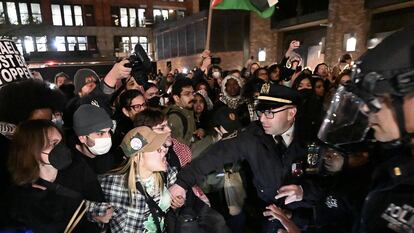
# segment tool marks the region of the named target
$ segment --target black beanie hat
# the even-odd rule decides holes
[[[73,119],[73,128],[77,136],[83,136],[91,134],[89,133],[97,132],[105,128],[112,128],[112,120],[104,109],[96,106],[88,104],[84,104],[79,107],[74,114]]]

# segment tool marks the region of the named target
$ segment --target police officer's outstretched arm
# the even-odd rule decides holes
[[[205,176],[214,171],[218,171],[222,170],[225,164],[232,163],[237,161],[244,160],[246,154],[253,149],[248,148],[246,141],[248,135],[242,133],[238,135],[235,133],[214,144],[205,150],[202,154],[181,170],[177,176],[177,180],[175,185],[171,186],[170,193],[172,197],[185,196],[185,190],[191,187],[198,182],[202,180]]]

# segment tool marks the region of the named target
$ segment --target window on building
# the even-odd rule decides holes
[[[185,11],[181,10],[178,10],[177,13],[177,18],[184,18],[185,16]]]
[[[162,14],[160,9],[154,9],[153,12],[154,20],[155,22],[160,21],[164,20],[163,19]]]
[[[153,12],[154,20],[157,21],[164,21],[169,19],[170,17],[168,16],[172,13],[174,13],[174,10],[160,9],[154,9]]]
[[[57,51],[66,51],[66,41],[64,36],[56,36],[55,40],[54,45]]]
[[[29,36],[25,36],[24,39],[24,46],[26,53],[30,53],[35,51],[34,40],[33,42],[33,37]]]
[[[52,13],[52,17],[53,25],[57,26],[61,26],[63,25],[62,22],[61,12],[60,5],[52,4],[51,7]]]
[[[136,21],[137,23],[136,9],[132,8],[129,8],[129,23],[130,27],[135,27],[137,26]]]
[[[111,9],[112,21],[112,26],[131,27],[144,27],[145,25],[145,9],[128,8],[116,7],[112,7]]]
[[[38,3],[32,3],[30,4],[31,8],[32,16],[33,23],[37,24],[42,23],[42,18],[40,4]]]
[[[67,43],[68,51],[73,51],[77,50],[77,38],[72,36],[68,36],[67,39]]]
[[[19,3],[20,16],[21,24],[28,24],[30,23],[28,7],[27,8],[27,3]]]
[[[144,27],[145,25],[145,9],[138,9],[138,23],[140,27]]]
[[[52,11],[52,15],[53,25],[58,26],[83,26],[83,16],[82,7],[79,5],[62,5],[52,4],[51,7]]]
[[[79,52],[80,51],[86,51],[87,49],[88,42],[87,37],[83,36],[81,37],[77,37],[77,43]]]
[[[39,3],[15,2],[4,2],[0,1],[0,24],[8,23],[14,25],[27,25],[32,23],[37,24],[41,23],[42,19],[40,7]]]
[[[169,11],[167,10],[161,10],[162,15],[164,20],[167,20],[169,15]]]
[[[47,37],[45,36],[36,37],[28,36],[24,36],[20,37],[10,37],[8,38],[15,42],[17,48],[20,52],[21,54],[25,54],[35,52],[42,52],[47,51]]]
[[[36,39],[36,47],[38,52],[43,52],[47,51],[47,37],[45,36],[41,36],[43,37],[38,37],[34,38]]]
[[[0,24],[5,24],[6,22],[5,13],[3,5],[3,2],[0,2]]]
[[[121,52],[125,52],[128,53],[133,51],[136,44],[139,43],[148,54],[148,41],[147,37],[129,36],[123,36],[121,37],[115,37],[114,39],[115,45],[115,49]]]
[[[146,52],[147,54],[148,52],[148,41],[147,37],[139,37],[139,42],[143,48]]]
[[[120,8],[120,21],[121,27],[128,27],[128,13],[127,8]]]
[[[81,6],[74,6],[74,14],[75,22],[75,26],[83,26],[82,10]]]
[[[86,36],[57,36],[56,35],[54,44],[57,51],[87,51],[88,49],[88,40]]]
[[[7,10],[7,14],[9,19],[9,23],[11,24],[18,25],[19,23],[18,19],[16,6],[15,2],[7,2],[6,4]]]
[[[122,37],[122,42],[121,47],[123,52],[128,52],[132,49],[130,49],[131,45],[131,41],[130,37]]]
[[[168,18],[170,19],[174,19],[172,20],[176,19],[176,11],[171,9],[169,10],[168,11]]]
[[[72,13],[72,9],[70,5],[65,5],[63,6],[64,20],[65,26],[73,26]]]

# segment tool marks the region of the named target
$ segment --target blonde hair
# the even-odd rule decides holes
[[[127,159],[120,167],[110,171],[110,175],[111,174],[125,175],[126,183],[126,188],[128,189],[131,200],[133,200],[133,194],[134,196],[137,192],[136,184],[137,180],[136,181],[137,174],[139,177],[139,162],[141,161],[141,157],[145,154],[142,152],[138,152]],[[154,172],[155,178],[155,190],[158,194],[159,193],[163,192],[164,186],[163,176],[162,176],[161,172]],[[138,161],[134,160],[137,155],[138,157]]]

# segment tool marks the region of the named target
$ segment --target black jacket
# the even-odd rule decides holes
[[[45,190],[34,188],[30,185],[16,187],[13,191],[13,196],[11,199],[11,209],[9,214],[13,220],[17,225],[22,225],[30,228],[35,232],[54,233],[63,232],[68,222],[83,199],[98,202],[104,202],[104,197],[100,186],[95,175],[85,162],[81,158],[73,157],[72,164],[66,169],[59,171],[54,183],[77,192],[81,196],[71,196],[56,193],[61,190],[58,186],[56,191],[47,189]],[[100,232],[100,229],[96,223],[89,222],[84,215],[81,222],[76,227],[74,232]]]
[[[221,171],[226,164],[245,160],[249,165],[253,173],[253,183],[257,190],[257,193],[260,199],[267,203],[276,203],[275,197],[279,188],[284,185],[291,184],[299,184],[303,187],[305,196],[304,199],[310,200],[314,187],[308,182],[301,178],[294,177],[292,174],[292,164],[296,162],[304,160],[306,153],[305,147],[295,137],[284,154],[280,154],[279,150],[272,136],[264,133],[261,123],[257,121],[252,123],[242,132],[235,133],[211,146],[189,165],[182,169],[182,171],[178,174],[176,183],[187,190],[195,184],[200,182],[208,173]]]
[[[3,229],[8,226],[10,221],[7,213],[7,209],[9,204],[7,199],[6,197],[11,185],[10,174],[7,167],[9,148],[10,144],[10,140],[7,138],[2,134],[0,134],[0,185],[1,183],[2,187],[0,190],[0,209],[3,211],[0,211],[0,229]]]
[[[368,192],[374,165],[371,161],[361,166],[353,167],[344,166],[343,171],[333,174],[321,174],[317,177],[324,193],[321,194],[321,198],[314,208],[315,221],[310,232],[327,233],[333,232],[340,233],[347,233],[352,231],[352,227],[356,218],[358,218],[364,199]]]
[[[73,156],[75,156],[84,160],[96,175],[104,174],[115,168],[119,167],[122,164],[123,160],[123,154],[120,148],[119,147],[112,150],[105,154],[101,155],[96,155],[96,157],[92,158],[85,155],[75,148],[72,149]]]
[[[374,172],[373,177],[373,185],[365,200],[359,220],[354,228],[354,232],[363,233],[380,232],[384,233],[389,232],[414,232],[414,159],[408,151],[398,155],[393,154],[391,158],[379,165]]]

